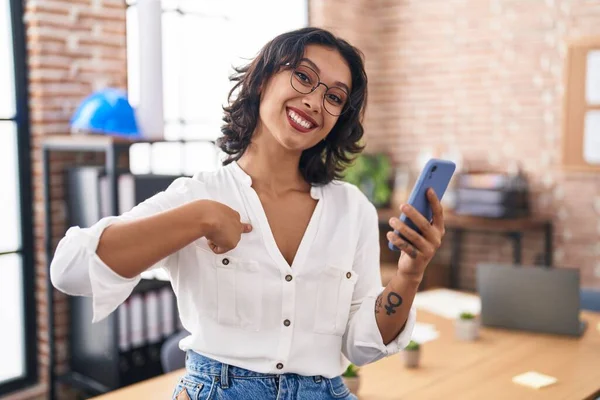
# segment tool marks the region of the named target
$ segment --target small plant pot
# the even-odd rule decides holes
[[[455,330],[456,336],[459,340],[466,341],[473,341],[479,338],[479,323],[478,319],[462,319],[458,318],[455,322]]]
[[[343,380],[346,385],[352,394],[356,395],[357,397],[360,386],[360,378],[361,377],[358,376],[354,377],[343,377]]]
[[[420,362],[420,357],[421,351],[419,350],[403,350],[402,353],[402,357],[404,364],[405,368],[416,368],[419,366]]]

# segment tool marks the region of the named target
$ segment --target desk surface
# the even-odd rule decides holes
[[[362,368],[360,372],[362,379],[359,395],[360,400],[396,400],[401,398],[420,399],[444,398],[453,399],[587,399],[600,390],[600,369],[597,364],[600,359],[600,313],[582,312],[582,318],[588,322],[588,327],[582,339],[485,328],[481,329],[481,338],[475,342],[459,342],[454,337],[453,321],[419,310],[418,321],[435,324],[440,333],[439,339],[422,344],[421,366],[414,370],[404,368],[398,354]],[[177,381],[184,371],[180,370],[95,398],[97,400],[152,399],[169,399]],[[531,370],[557,377],[558,383],[538,390],[520,386],[511,382],[512,377]]]
[[[585,399],[600,390],[600,369],[597,364],[600,359],[600,332],[597,327],[600,322],[600,314],[583,312],[581,317],[588,322],[588,327],[582,339],[486,328],[482,328],[480,340],[473,342],[462,342],[455,339],[453,321],[419,310],[418,321],[435,324],[440,333],[440,338],[423,344],[420,368],[412,370],[403,368],[399,354],[362,368],[361,373],[363,380],[360,395],[360,400],[389,400],[402,398],[419,399],[447,398],[478,399]],[[532,370],[556,377],[559,381],[551,386],[537,390],[517,385],[512,382],[512,377]]]

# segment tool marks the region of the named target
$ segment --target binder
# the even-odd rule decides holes
[[[173,292],[170,287],[166,287],[159,290],[160,311],[162,316],[161,321],[161,327],[162,335],[163,339],[166,339],[172,335],[175,331],[176,326],[175,317],[176,313],[175,302],[175,297]]]
[[[146,351],[146,366],[144,370],[144,377],[150,377],[158,375],[162,373],[162,369],[160,361],[160,352],[163,341],[161,331],[161,320],[159,298],[158,291],[156,289],[147,291],[144,295],[145,309],[145,326],[147,342]]]
[[[119,336],[118,342],[119,350],[119,371],[122,378],[121,380],[123,385],[128,385],[134,382],[131,373],[133,365],[132,364],[131,342],[130,321],[130,301],[127,300],[117,308]]]
[[[118,307],[117,311],[118,315],[119,327],[119,351],[124,353],[128,351],[131,347],[130,343],[129,320],[129,301],[126,301]]]
[[[143,294],[139,293],[130,296],[130,306],[131,316],[130,320],[131,326],[131,354],[132,366],[131,377],[135,382],[146,379],[145,368],[147,360],[145,345],[146,347],[146,339],[144,329],[144,303]]]

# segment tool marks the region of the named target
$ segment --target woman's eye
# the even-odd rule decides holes
[[[296,72],[296,76],[297,76],[299,80],[305,83],[310,83],[310,78],[305,74],[301,72]]]
[[[335,95],[331,94],[329,96],[328,94],[328,99],[336,104],[341,104],[343,103],[342,99]]]

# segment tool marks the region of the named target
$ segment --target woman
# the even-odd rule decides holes
[[[89,228],[72,227],[59,244],[51,268],[53,285],[67,294],[93,296],[94,322],[106,317],[127,298],[140,279],[140,273],[149,268],[164,268],[168,273],[177,298],[181,322],[191,334],[179,344],[186,352],[186,373],[174,390],[173,399],[354,399],[339,377],[349,361],[361,366],[398,352],[409,342],[415,319],[412,303],[426,267],[439,246],[444,232],[442,209],[434,193],[428,194],[434,213],[433,225],[409,206],[401,210],[420,226],[422,236],[393,218],[389,225],[404,235],[412,244],[389,232],[387,237],[403,251],[395,278],[382,290],[379,266],[378,218],[375,209],[356,187],[337,181],[352,155],[361,152],[362,122],[367,93],[367,82],[360,51],[326,31],[310,27],[280,35],[267,44],[252,63],[238,71],[225,113],[220,148],[229,156],[220,170],[177,180],[170,187],[121,216],[105,218]]]

